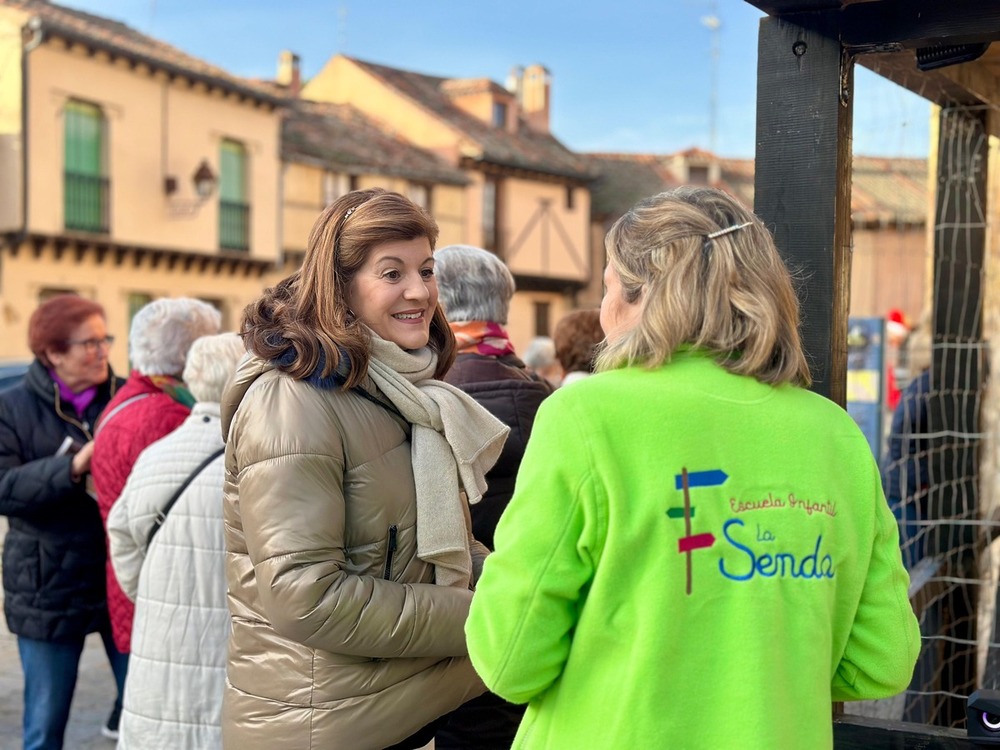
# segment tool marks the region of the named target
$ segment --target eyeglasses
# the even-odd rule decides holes
[[[81,340],[68,340],[67,343],[69,346],[78,345],[83,346],[86,352],[90,354],[96,353],[102,345],[109,349],[114,342],[115,338],[112,334],[101,338]]]

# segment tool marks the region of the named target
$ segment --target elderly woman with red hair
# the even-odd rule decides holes
[[[104,568],[106,560],[104,531],[96,502],[86,489],[93,447],[93,424],[120,384],[109,367],[108,356],[113,337],[108,334],[104,310],[99,304],[76,295],[59,295],[40,305],[29,320],[28,340],[35,359],[21,383],[0,393],[0,513],[8,518],[9,527],[3,547],[4,607],[8,629],[16,636],[24,677],[24,750],[61,748],[77,677],[80,656],[87,633],[101,632],[121,696],[126,666],[113,647],[106,604]]]

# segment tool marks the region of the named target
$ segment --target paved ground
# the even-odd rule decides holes
[[[64,745],[65,750],[113,750],[114,743],[100,735],[100,728],[111,709],[115,694],[114,682],[99,636],[93,633],[88,639],[81,662],[80,671]],[[21,750],[22,674],[15,638],[7,630],[5,621],[0,616],[0,750]],[[0,516],[0,549],[7,529],[6,519]]]

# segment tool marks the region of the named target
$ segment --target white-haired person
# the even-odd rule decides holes
[[[764,224],[724,192],[708,188],[681,188],[643,200],[616,222],[605,239],[608,257],[601,320],[606,339],[594,375],[553,393],[540,408],[511,502],[496,531],[496,551],[487,559],[466,626],[471,660],[490,689],[511,701],[529,703],[514,748],[833,748],[831,702],[887,697],[907,688],[921,641],[907,595],[908,577],[900,555],[896,522],[883,497],[879,472],[866,439],[844,409],[804,387],[811,380],[797,330],[799,312],[792,281]]]
[[[562,380],[563,376],[562,368],[556,356],[555,344],[551,336],[536,336],[530,342],[522,354],[523,362],[529,371],[543,378],[554,387],[558,387]]]
[[[133,368],[127,380],[104,409],[96,425],[91,471],[99,509],[106,528],[108,514],[121,493],[136,458],[148,445],[176,429],[188,416],[195,400],[181,378],[189,348],[196,338],[220,332],[221,318],[219,311],[205,302],[191,298],[163,298],[151,302],[138,311],[132,320],[129,336],[129,356]],[[106,566],[108,605],[115,645],[122,654],[128,654],[134,605],[120,589],[109,559]]]
[[[172,750],[176,748],[222,748],[221,711],[229,630],[222,503],[224,465],[219,403],[224,386],[246,349],[237,333],[226,333],[195,339],[188,354],[182,378],[197,401],[185,421],[174,431],[147,447],[137,459],[123,491],[108,516],[109,552],[118,582],[135,607],[128,672],[117,750]]]
[[[506,330],[510,302],[515,290],[514,278],[504,262],[493,253],[469,245],[451,245],[435,251],[434,258],[440,301],[458,346],[456,360],[444,377],[445,382],[462,389],[511,429],[499,460],[486,475],[487,489],[481,501],[470,507],[474,537],[492,549],[496,524],[512,496],[517,473],[538,407],[553,389],[544,379],[530,373],[516,354]],[[524,710],[490,694],[485,694],[468,702],[449,715],[435,735],[435,747],[439,750],[472,747],[488,750],[509,748]]]

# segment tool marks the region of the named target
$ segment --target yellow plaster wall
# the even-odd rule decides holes
[[[566,189],[564,185],[510,178],[505,178],[502,184],[503,194],[501,200],[501,228],[503,240],[503,256],[514,273],[588,281],[591,275],[589,235],[590,221],[590,205],[589,190],[578,188],[574,190],[574,209],[566,209]],[[548,202],[547,210],[543,213],[542,204]]]
[[[432,187],[431,212],[438,224],[440,231],[437,246],[442,247],[451,244],[465,244],[466,231],[467,195],[466,188],[459,185],[437,184]]]
[[[119,243],[207,252],[218,250],[218,192],[195,211],[179,212],[178,201],[190,203],[195,198],[191,177],[204,158],[218,176],[220,143],[226,138],[240,141],[247,149],[248,194],[251,220],[250,255],[261,259],[278,257],[279,114],[178,79],[170,83],[163,74],[152,75],[141,65],[133,69],[124,59],[112,63],[102,52],[90,57],[80,48],[67,49],[56,39],[30,52],[29,103],[29,229],[53,235],[63,231],[63,109],[69,99],[80,99],[101,106],[107,121],[107,172],[110,182],[110,239]],[[166,175],[176,176],[179,188],[172,201],[164,195],[163,182]]]
[[[492,123],[493,111],[493,105],[495,98],[491,91],[480,91],[482,92],[472,93],[451,97],[451,102],[456,106],[476,118],[490,124]]]
[[[20,229],[22,220],[22,173],[21,96],[22,87],[21,72],[21,29],[27,14],[0,6],[0,231],[11,231]]]
[[[284,166],[283,181],[282,231],[283,235],[282,246],[284,250],[302,251],[306,249],[308,237],[314,222],[324,207],[323,169],[310,165],[289,163]]]
[[[40,291],[48,289],[73,291],[102,304],[106,309],[109,332],[117,337],[111,355],[112,365],[118,373],[124,373],[127,367],[128,299],[130,294],[143,293],[153,298],[190,296],[218,303],[223,313],[223,324],[226,330],[236,330],[243,308],[261,293],[265,281],[255,275],[245,276],[241,271],[234,275],[227,271],[200,270],[197,264],[185,272],[181,263],[169,268],[162,262],[154,269],[149,256],[137,265],[128,256],[118,265],[109,253],[100,262],[91,250],[77,262],[73,252],[66,252],[57,258],[52,247],[45,248],[37,258],[28,244],[24,244],[15,256],[5,254],[3,261],[3,294],[0,300],[0,359],[31,359],[27,343],[27,325],[31,314],[38,305]]]
[[[851,275],[850,315],[884,317],[891,308],[902,309],[915,325],[922,313],[928,280],[926,276],[926,257],[929,251],[925,226],[875,229],[854,229]]]
[[[323,178],[325,170],[317,166],[306,164],[287,164],[284,169],[283,238],[283,249],[302,252],[306,249],[308,236],[315,221],[324,207]],[[440,227],[438,246],[465,242],[465,190],[463,186],[444,184],[432,184],[431,189],[431,212]],[[380,187],[407,195],[411,186],[410,182],[401,178],[383,175],[369,174],[357,176],[358,189]]]
[[[568,297],[554,292],[516,292],[511,302],[507,329],[516,351],[519,355],[523,353],[530,342],[538,333],[535,329],[535,304],[541,302],[550,304],[550,336],[559,320],[567,313],[574,309]]]

